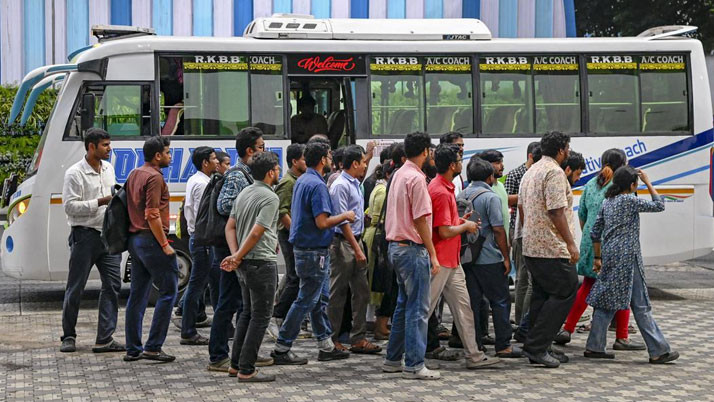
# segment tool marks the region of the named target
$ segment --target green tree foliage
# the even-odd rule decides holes
[[[714,51],[714,0],[575,0],[575,6],[576,24],[578,36],[600,36],[604,37],[619,36],[635,36],[648,28],[666,25],[691,25],[700,28],[693,36],[702,42],[705,52],[709,53]]]
[[[18,127],[19,117],[14,125],[8,126],[7,122],[15,95],[18,87],[0,86],[0,187],[6,177],[13,173],[19,173],[22,179],[28,166],[31,161],[41,135],[42,126],[47,120],[50,114],[56,98],[57,92],[49,89],[43,92],[38,99],[32,114],[24,127]]]

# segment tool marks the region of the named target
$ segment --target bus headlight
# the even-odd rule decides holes
[[[30,197],[27,197],[17,202],[9,209],[8,214],[8,224],[10,225],[21,216],[26,212],[29,207]]]

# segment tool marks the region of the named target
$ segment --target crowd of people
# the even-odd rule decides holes
[[[439,379],[437,360],[463,360],[467,370],[502,366],[502,359],[527,358],[531,364],[554,368],[570,359],[552,343],[567,344],[588,304],[594,308],[584,357],[614,359],[606,349],[607,328],[616,325],[615,350],[648,350],[650,363],[661,364],[677,359],[653,318],[646,288],[639,241],[639,213],[664,211],[664,204],[644,172],[630,167],[622,150],[610,149],[602,155],[602,170],[585,185],[577,213],[583,235],[579,246],[575,241],[573,187],[586,167],[582,155],[570,150],[570,138],[561,132],[550,132],[528,146],[525,162],[504,175],[503,153],[488,149],[465,159],[463,135],[453,132],[442,135],[436,147],[427,133],[414,133],[380,151],[378,167],[366,176],[376,146],[349,145],[332,151],[327,137],[319,134],[285,149],[288,171],[281,172],[278,156],[266,150],[261,129],[251,127],[241,130],[236,139],[237,162],[231,167],[228,155],[200,146],[191,153],[196,172],[188,181],[182,211],[193,264],[188,285],[173,322],[181,329],[181,345],[208,346],[208,371],[225,372],[243,382],[273,381],[276,377],[255,367],[307,364],[308,359],[291,351],[297,339],[310,335],[317,340],[317,361],[341,360],[356,354],[385,354],[381,371],[418,379]],[[103,216],[115,190],[114,171],[106,160],[111,152],[111,136],[101,129],[89,129],[84,137],[86,156],[66,171],[63,194],[64,206],[71,227],[69,273],[63,308],[62,352],[74,352],[79,302],[91,268],[96,265],[102,280],[95,352],[125,352],[124,361],[145,359],[170,362],[176,359],[163,350],[177,295],[178,264],[169,236],[169,191],[161,171],[171,163],[168,137],[147,138],[143,147],[144,165],[132,171],[124,185],[129,222],[128,250],[132,260],[130,293],[126,308],[125,345],[112,338],[117,324],[121,256],[107,253],[101,237]],[[142,326],[152,284],[158,292],[148,338],[142,342]],[[646,344],[629,339],[630,309]],[[510,271],[516,270],[515,320],[511,321]],[[269,356],[258,354],[267,331],[276,339]],[[443,304],[448,304],[453,320],[451,331],[444,326]],[[652,201],[636,197],[640,181],[648,188]],[[286,274],[278,281],[278,252],[285,260]],[[213,306],[212,320],[204,311],[207,303]],[[210,336],[203,336],[197,328],[209,326]],[[494,336],[489,336],[489,314],[493,327]],[[487,345],[493,345],[494,354],[487,355]],[[585,278],[579,287],[578,273]]]

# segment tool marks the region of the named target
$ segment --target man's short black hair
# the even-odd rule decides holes
[[[356,160],[360,164],[366,152],[362,146],[355,144],[345,147],[343,152],[342,161],[343,169],[349,169]]]
[[[393,144],[391,155],[391,158],[390,158],[397,167],[400,167],[402,163],[402,158],[406,158],[405,148],[403,142],[401,142]]]
[[[231,156],[227,153],[222,151],[216,151],[216,157],[219,163],[223,162],[226,159],[228,159],[229,163],[231,162],[230,157]]]
[[[203,162],[210,160],[210,155],[216,151],[212,148],[207,146],[199,146],[193,151],[192,158],[192,162],[198,171],[200,171],[202,167]]]
[[[463,138],[463,134],[460,133],[455,131],[450,131],[440,136],[440,144],[446,143],[448,144],[452,144],[459,138]]]
[[[334,164],[335,165],[337,169],[342,169],[344,152],[346,147],[342,146],[332,151],[332,157]]]
[[[108,132],[100,128],[92,127],[85,131],[84,137],[84,144],[85,150],[88,150],[90,144],[94,144],[96,148],[102,140],[110,140],[111,138]]]
[[[157,153],[162,153],[165,147],[170,147],[170,141],[169,137],[163,136],[152,136],[145,141],[143,148],[144,158],[145,162],[151,162],[154,158]]]
[[[502,153],[500,151],[496,150],[486,150],[476,155],[480,158],[488,162],[493,163],[501,162],[502,161],[504,157]]]
[[[582,154],[571,150],[567,159],[561,164],[561,168],[565,169],[566,167],[570,167],[571,171],[575,171],[579,169],[585,170],[586,164],[584,158]]]
[[[329,145],[330,145],[330,142],[328,137],[324,134],[318,134],[315,134],[308,139],[307,143],[318,142],[323,142]]]
[[[405,139],[404,144],[405,153],[407,158],[413,158],[418,156],[430,148],[431,144],[431,140],[430,136],[426,133],[420,132],[415,132],[407,135]]]
[[[268,172],[278,166],[279,162],[278,156],[273,152],[263,152],[254,156],[251,168],[251,174],[256,181],[262,181],[265,177]]]
[[[304,153],[306,161],[307,166],[313,168],[317,166],[320,162],[322,158],[327,156],[330,151],[330,146],[320,141],[309,143],[306,146],[305,153]]]
[[[293,160],[298,160],[302,158],[304,154],[305,150],[305,145],[303,144],[296,143],[288,146],[286,150],[286,156],[288,168],[292,168]]]
[[[530,154],[535,154],[536,150],[537,149],[540,153],[540,141],[534,141],[529,144],[527,148],[527,153],[526,158],[528,158]]]
[[[459,158],[459,148],[457,145],[450,143],[440,143],[436,148],[434,152],[434,159],[438,174],[443,174],[447,172],[451,164],[457,162]]]
[[[559,151],[567,148],[570,142],[570,138],[568,135],[558,131],[550,131],[543,136],[540,142],[542,154],[554,158],[557,156]]]
[[[383,164],[386,160],[391,158],[392,145],[391,147],[391,145],[385,148],[381,151],[379,156],[380,160],[380,164]]]
[[[476,181],[485,181],[486,179],[494,174],[494,170],[493,165],[489,162],[484,160],[477,156],[473,156],[470,161],[467,168],[467,178],[469,182]]]
[[[297,107],[300,108],[307,105],[312,105],[313,107],[316,105],[316,101],[311,95],[307,94],[306,94],[302,96],[297,100]]]
[[[259,138],[263,137],[263,133],[262,130],[256,127],[246,127],[239,132],[236,139],[236,148],[238,156],[242,158],[246,156],[246,149],[255,147],[257,143]]]

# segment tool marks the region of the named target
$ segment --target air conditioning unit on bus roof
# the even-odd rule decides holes
[[[449,40],[491,40],[491,32],[483,22],[477,19],[320,19],[316,19],[312,16],[305,15],[277,14],[271,17],[259,18],[250,23],[242,36],[261,39],[327,39],[350,40],[397,40],[422,41]]]

